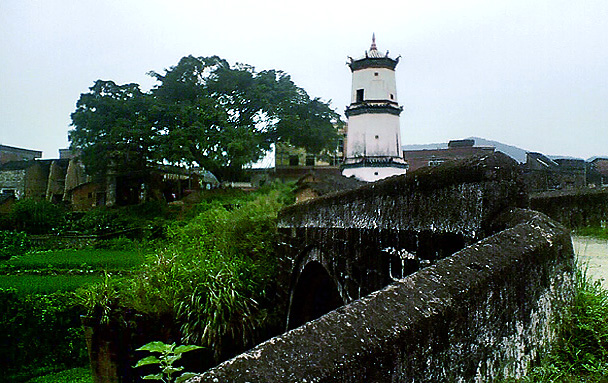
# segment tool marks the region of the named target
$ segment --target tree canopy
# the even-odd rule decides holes
[[[97,80],[88,93],[82,94],[72,115],[72,129],[69,134],[72,148],[79,150],[89,172],[93,174],[106,174],[109,166],[118,172],[122,170],[145,172],[154,163],[184,164],[201,166],[222,178],[236,178],[244,166],[262,158],[275,142],[287,142],[313,153],[335,148],[337,136],[336,124],[340,123],[338,114],[333,111],[328,103],[309,96],[303,89],[295,85],[288,74],[274,70],[257,71],[249,65],[239,64],[232,66],[226,61],[216,56],[208,57],[187,56],[163,73],[149,72],[159,82],[150,92],[142,92],[137,84],[118,85],[111,81]]]

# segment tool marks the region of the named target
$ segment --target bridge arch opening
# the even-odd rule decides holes
[[[314,261],[307,264],[300,276],[294,289],[291,302],[288,323],[288,329],[296,328],[329,312],[343,305],[343,301],[340,296],[337,286],[327,271],[319,262]]]

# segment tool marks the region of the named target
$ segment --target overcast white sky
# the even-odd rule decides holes
[[[280,69],[290,74],[295,83],[312,95],[330,101],[341,114],[350,99],[351,73],[345,64],[347,56],[360,57],[369,46],[375,31],[379,50],[390,50],[391,56],[403,55],[397,70],[398,99],[405,109],[401,116],[402,144],[424,144],[477,136],[544,153],[585,158],[608,154],[608,0],[518,0],[504,1],[478,0],[292,1],[80,0],[0,0],[0,144],[42,150],[45,158],[57,157],[59,148],[67,147],[70,116],[78,99],[98,79],[114,80],[118,83],[137,82],[146,90],[155,84],[145,73],[174,66],[185,55],[205,56],[218,55],[232,62],[248,63],[259,69]]]

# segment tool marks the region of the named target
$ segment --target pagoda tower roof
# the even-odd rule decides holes
[[[390,58],[388,50],[385,55],[378,51],[375,39],[375,32],[372,36],[372,42],[369,50],[366,50],[364,57],[356,60],[349,56],[349,62],[347,63],[352,71],[368,68],[385,68],[394,70],[399,61],[400,56],[394,59]]]

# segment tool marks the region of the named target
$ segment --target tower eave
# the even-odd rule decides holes
[[[394,59],[387,56],[378,58],[374,57],[366,57],[361,59],[355,60],[351,60],[348,64],[349,68],[353,71],[369,68],[384,68],[394,70],[397,65],[399,61],[399,57]]]
[[[363,114],[390,114],[394,115],[399,116],[403,110],[403,107],[392,104],[387,103],[383,104],[376,104],[363,103],[359,104],[354,104],[346,108],[345,112],[346,118]]]

